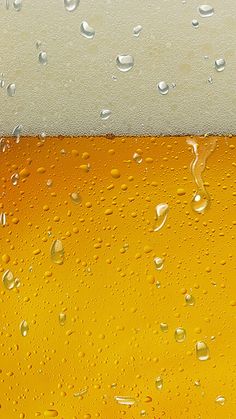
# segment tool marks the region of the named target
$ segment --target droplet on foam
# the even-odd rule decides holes
[[[131,70],[133,68],[134,64],[134,60],[132,56],[130,55],[129,55],[122,54],[117,56],[116,61],[117,68],[122,72],[127,72]]]
[[[95,35],[95,31],[93,27],[92,27],[85,21],[83,21],[80,26],[80,31],[81,35],[85,37],[85,38],[92,39],[93,39]]]
[[[79,6],[80,0],[64,0],[64,4],[65,8],[68,12],[74,12],[77,8]]]

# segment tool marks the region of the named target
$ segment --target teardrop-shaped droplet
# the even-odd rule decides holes
[[[225,397],[221,395],[217,396],[215,400],[217,404],[223,406],[225,403]]]
[[[142,156],[137,153],[134,153],[133,155],[133,159],[136,163],[140,164],[142,161]]]
[[[20,174],[16,173],[12,175],[11,178],[12,185],[15,186],[18,184],[19,179],[19,175]]]
[[[10,290],[14,288],[15,284],[15,282],[13,274],[10,270],[6,270],[2,277],[2,279],[3,283],[6,289]]]
[[[3,213],[0,213],[0,224],[3,226],[7,225],[6,224],[6,215],[3,211]]]
[[[45,51],[41,51],[38,56],[39,63],[42,65],[47,65],[48,61],[47,53]]]
[[[111,111],[107,109],[103,109],[100,113],[100,116],[102,120],[106,120],[110,118],[112,112]]]
[[[154,229],[154,231],[159,231],[164,225],[166,221],[169,210],[169,208],[168,204],[164,203],[163,203],[156,205],[156,213],[157,225]]]
[[[7,92],[8,96],[13,97],[15,95],[16,91],[16,85],[13,83],[12,83],[8,85],[7,88]]]
[[[192,208],[195,212],[203,214],[209,206],[210,204],[210,199],[207,193],[203,191],[197,191],[193,197],[191,204]]]
[[[64,326],[66,321],[66,313],[63,312],[59,314],[59,322],[61,326]]]
[[[164,264],[164,260],[163,259],[159,257],[155,257],[154,259],[154,263],[157,271],[158,270],[159,271],[163,269]]]
[[[55,240],[52,245],[51,250],[51,258],[54,263],[58,264],[62,264],[64,260],[64,248],[62,242],[59,240]]]
[[[226,63],[225,59],[223,58],[218,58],[220,59],[216,59],[215,62],[215,68],[217,72],[221,72],[225,69]]]
[[[13,2],[13,6],[16,11],[20,11],[22,9],[23,1],[24,0],[14,0]]]
[[[79,6],[80,0],[64,0],[64,4],[65,8],[68,12],[74,12],[77,8]]]
[[[131,70],[133,68],[134,64],[134,60],[132,56],[130,55],[118,55],[116,59],[117,68],[122,72],[127,72]]]
[[[21,134],[22,132],[23,126],[21,125],[17,125],[14,129],[12,133],[13,136],[16,137],[16,143],[19,143]]]
[[[166,323],[162,323],[164,322],[160,323],[160,330],[165,333],[168,331],[168,324]]]
[[[164,81],[162,81],[158,83],[157,88],[159,92],[161,95],[165,95],[168,94],[169,90],[169,85]]]
[[[211,17],[214,13],[214,8],[212,6],[208,5],[201,5],[198,7],[198,11],[201,17]]]
[[[195,300],[193,296],[189,294],[186,294],[185,297],[185,301],[188,306],[194,306],[195,304]]]
[[[114,398],[117,402],[118,404],[122,405],[131,406],[135,404],[136,404],[137,400],[135,398],[127,396],[115,396]]]
[[[198,341],[196,344],[196,355],[199,360],[202,361],[208,360],[210,356],[209,353],[209,349],[206,343],[202,341]]]
[[[159,376],[158,376],[155,381],[155,385],[158,390],[162,390],[163,386],[163,379]]]
[[[81,203],[82,200],[80,195],[78,194],[80,193],[74,192],[73,191],[70,195],[71,200],[73,204],[77,204]]]
[[[26,320],[23,320],[20,324],[20,331],[22,336],[25,337],[28,335],[29,328],[28,324]]]
[[[141,25],[138,25],[134,27],[133,30],[133,34],[135,37],[139,37],[140,34],[142,30],[143,29]]]
[[[192,25],[195,29],[199,28],[199,23],[197,19],[193,19],[192,21]]]
[[[93,39],[95,35],[95,31],[93,27],[92,27],[85,21],[84,20],[81,24],[80,28],[80,32],[83,37],[84,35],[84,37],[89,39]]]
[[[186,332],[184,328],[180,327],[179,327],[175,329],[175,338],[176,342],[181,343],[185,341],[186,337]]]

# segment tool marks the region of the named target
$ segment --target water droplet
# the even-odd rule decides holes
[[[181,343],[185,341],[186,337],[186,332],[184,328],[180,327],[175,329],[175,338],[176,342]]]
[[[14,187],[15,186],[18,184],[19,178],[19,174],[17,173],[13,174],[11,177],[11,181]]]
[[[8,10],[10,6],[10,4],[9,0],[6,0],[5,3],[6,10]]]
[[[201,385],[201,384],[200,380],[195,380],[194,384],[196,387],[200,387]]]
[[[199,28],[199,23],[197,19],[193,19],[192,21],[192,25],[195,29]]]
[[[0,213],[0,223],[2,226],[6,226],[6,214],[4,213]]]
[[[157,88],[159,92],[161,95],[165,95],[168,94],[169,90],[169,85],[164,81],[162,81],[158,83]]]
[[[36,45],[36,49],[39,49],[41,47],[42,43],[42,42],[38,40],[37,42],[36,40],[36,44],[34,45]]]
[[[141,410],[140,412],[140,416],[146,416],[146,411],[145,410]]]
[[[15,278],[14,283],[15,281],[15,287],[18,288],[19,288],[21,284],[20,283],[20,279],[19,278]]]
[[[160,330],[165,333],[168,331],[168,324],[166,323],[162,323],[164,322],[160,323]]]
[[[6,289],[10,290],[14,288],[15,284],[15,282],[13,274],[10,270],[6,270],[2,277],[2,279],[3,283]]]
[[[48,61],[47,54],[45,51],[41,51],[38,56],[39,63],[42,65],[47,65]]]
[[[154,231],[159,231],[164,225],[166,221],[169,210],[169,208],[168,204],[164,203],[163,203],[156,205],[156,218],[158,222],[158,224],[154,229]]]
[[[217,396],[215,400],[217,404],[223,406],[225,403],[225,397],[221,395]]]
[[[73,204],[77,204],[81,203],[82,200],[80,196],[77,192],[74,192],[70,194],[71,202],[72,200]]]
[[[201,341],[198,341],[196,344],[196,353],[197,357],[200,361],[204,361],[209,359],[209,349],[205,342]]]
[[[133,34],[135,37],[139,37],[140,34],[142,30],[143,29],[141,25],[138,25],[134,27],[133,30]]]
[[[106,120],[110,118],[112,112],[111,111],[107,109],[103,109],[100,113],[100,116],[102,120]]]
[[[64,326],[66,321],[66,313],[63,313],[63,312],[59,314],[59,322],[61,326]]]
[[[137,402],[138,401],[134,398],[127,396],[115,396],[114,398],[117,402],[118,404],[123,405],[131,406],[136,404]]]
[[[193,296],[189,294],[186,294],[185,297],[185,301],[188,306],[194,306],[195,304],[195,300]]]
[[[80,0],[64,0],[64,4],[65,8],[68,12],[74,12],[77,8],[79,6]]]
[[[209,76],[208,78],[208,82],[209,84],[213,84],[213,80],[212,76]]]
[[[206,17],[211,17],[214,13],[214,8],[212,6],[208,5],[201,5],[198,7],[198,11],[201,17],[205,18]]]
[[[226,64],[225,59],[221,58],[217,59],[215,61],[215,68],[217,72],[222,72],[225,68]]]
[[[142,161],[142,155],[141,157],[138,153],[134,153],[133,155],[133,159],[136,163],[140,164]]]
[[[28,335],[29,328],[28,324],[26,320],[23,320],[20,324],[20,331],[22,336],[25,337]]]
[[[133,68],[134,64],[134,60],[132,56],[130,55],[118,55],[116,59],[117,68],[122,72],[127,72],[131,70]]]
[[[46,183],[47,187],[52,187],[53,183],[52,179],[48,179]]]
[[[156,283],[157,284],[155,284],[158,289],[161,288],[161,284],[158,280]]]
[[[2,78],[0,81],[0,86],[2,89],[5,85],[5,82]]]
[[[14,0],[13,2],[13,6],[16,11],[20,11],[22,9],[23,1],[24,0]]]
[[[77,397],[85,395],[88,391],[88,387],[86,387],[82,389],[76,393],[74,393],[74,397]]]
[[[16,85],[13,83],[12,83],[8,85],[7,88],[7,92],[8,96],[13,97],[15,95],[16,91]]]
[[[163,269],[164,264],[164,260],[163,259],[159,257],[155,257],[154,259],[154,263],[157,271],[158,270],[159,271]]]
[[[84,36],[84,37],[89,39],[93,39],[95,35],[95,29],[90,26],[89,25],[86,21],[83,21],[81,24],[80,29],[81,35]]]
[[[55,240],[52,245],[51,250],[51,258],[54,263],[58,264],[62,264],[64,260],[64,248],[62,242],[59,240]]]
[[[23,126],[21,125],[17,125],[14,129],[12,133],[13,136],[16,137],[16,143],[19,143],[20,141],[20,136],[22,132]]]
[[[158,376],[155,381],[155,385],[158,390],[162,390],[163,386],[163,379],[159,376]]]
[[[192,208],[195,212],[203,214],[209,205],[209,196],[207,193],[200,191],[193,196],[192,203]]]

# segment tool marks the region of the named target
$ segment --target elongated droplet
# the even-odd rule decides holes
[[[45,51],[41,51],[38,56],[39,63],[42,65],[47,65],[48,61],[47,54]]]
[[[155,381],[155,385],[158,390],[162,390],[163,386],[163,379],[159,376],[158,376]]]
[[[80,195],[78,194],[80,193],[74,192],[70,194],[70,197],[73,204],[77,204],[81,203],[82,200]]]
[[[221,395],[217,396],[215,400],[217,404],[223,406],[225,403],[225,397]]]
[[[161,95],[165,95],[168,94],[169,90],[169,85],[164,81],[162,81],[158,83],[157,88],[159,92]]]
[[[111,111],[107,109],[103,109],[100,113],[100,116],[102,120],[106,120],[110,118],[112,112]]]
[[[202,341],[198,341],[196,344],[196,355],[199,360],[202,361],[208,360],[210,356],[209,353],[209,349],[206,343]]]
[[[77,8],[79,6],[80,0],[64,0],[64,4],[65,8],[68,12],[74,12]]]
[[[51,258],[54,263],[58,264],[62,264],[64,260],[64,248],[62,242],[59,240],[55,240],[52,245],[51,250]]]
[[[19,178],[19,174],[17,173],[13,174],[11,177],[11,181],[14,187],[15,186],[18,184]]]
[[[169,208],[168,204],[163,203],[156,205],[156,213],[157,225],[154,229],[154,231],[159,231],[164,225],[166,221],[169,210]]]
[[[25,337],[28,335],[29,328],[28,324],[26,320],[23,320],[20,324],[20,331],[22,336]]]
[[[3,283],[6,289],[10,290],[14,288],[15,284],[15,282],[13,274],[10,270],[6,270],[2,277],[2,279]]]
[[[4,213],[0,213],[0,223],[2,226],[6,226],[6,214]]]
[[[9,0],[5,0],[5,4],[6,10],[9,10],[10,4]]]
[[[225,59],[223,58],[218,58],[220,59],[216,59],[215,62],[215,68],[217,72],[221,72],[225,69],[226,63]]]
[[[17,125],[14,129],[12,133],[13,136],[16,137],[16,143],[19,143],[20,141],[20,137],[22,132],[23,126],[21,125]]]
[[[13,6],[16,11],[20,11],[22,9],[23,1],[24,0],[14,0],[13,2]]]
[[[66,322],[66,313],[63,313],[63,312],[59,314],[59,322],[61,326],[64,326]]]
[[[44,411],[44,416],[47,417],[56,417],[58,416],[58,412],[56,410],[52,409],[47,409],[49,410]]]
[[[134,398],[127,396],[115,396],[114,398],[117,402],[118,404],[123,405],[131,406],[137,403],[137,400]]]
[[[168,324],[166,323],[162,323],[164,322],[160,323],[160,330],[165,333],[168,331]]]
[[[214,13],[214,8],[212,6],[208,5],[201,5],[198,7],[198,11],[201,17],[205,18],[207,17],[211,17]]]
[[[84,35],[84,37],[89,39],[93,39],[95,35],[95,31],[94,28],[93,28],[85,21],[84,20],[81,24],[80,28],[80,32],[83,37]]]
[[[175,338],[176,342],[181,343],[185,341],[186,337],[186,332],[184,328],[180,327],[175,329]]]
[[[82,389],[78,392],[76,393],[74,393],[74,397],[77,397],[85,395],[88,391],[88,387],[86,387]]]
[[[116,64],[118,69],[122,72],[127,72],[131,70],[133,68],[134,64],[134,60],[132,56],[130,55],[118,55],[116,59]]]
[[[16,91],[16,85],[13,83],[12,83],[8,85],[7,88],[7,93],[9,97],[13,97],[15,95]]]
[[[186,294],[185,297],[185,301],[188,306],[194,306],[195,304],[195,300],[193,296],[189,294]]]
[[[136,163],[140,164],[142,161],[142,155],[141,157],[138,153],[134,153],[133,155],[133,159]]]
[[[164,263],[163,259],[159,257],[155,257],[154,262],[156,269],[157,271],[158,269],[158,271],[163,269]]]
[[[143,29],[141,25],[138,25],[134,27],[133,30],[133,34],[135,37],[139,37],[140,34],[142,30]]]

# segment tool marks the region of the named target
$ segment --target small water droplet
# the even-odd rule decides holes
[[[65,8],[68,12],[74,12],[77,8],[79,6],[80,0],[64,0],[64,4]]]
[[[211,17],[214,13],[214,8],[212,6],[208,5],[201,5],[198,7],[198,11],[201,17],[205,18],[206,17]]]
[[[162,81],[158,83],[157,88],[159,92],[161,95],[165,95],[168,94],[169,90],[169,85],[164,81]]]
[[[195,29],[199,28],[199,23],[197,19],[193,19],[192,21],[192,25]]]
[[[162,323],[164,322],[160,323],[160,330],[165,333],[168,331],[168,324],[166,323]]]
[[[29,328],[28,324],[26,320],[23,320],[20,324],[20,331],[22,336],[25,337],[28,335]]]
[[[217,72],[221,72],[224,71],[226,64],[226,63],[225,59],[221,58],[217,59],[215,61],[215,68]]]
[[[41,51],[38,56],[39,63],[42,65],[47,65],[48,61],[47,54],[45,51]]]
[[[13,6],[16,11],[20,11],[22,9],[23,1],[24,0],[14,0],[13,2]]]
[[[209,76],[207,81],[208,81],[209,84],[213,84],[213,80],[212,76]]]
[[[15,287],[18,288],[20,287],[21,283],[20,284],[20,279],[19,278],[15,278],[14,283],[15,281]]]
[[[16,85],[13,83],[12,83],[8,85],[7,88],[7,93],[9,97],[13,97],[15,95],[16,91]]]
[[[155,257],[154,259],[154,263],[157,271],[158,270],[159,271],[163,269],[164,264],[164,260],[163,259],[159,257]]]
[[[14,187],[15,186],[18,184],[19,178],[19,174],[17,173],[13,174],[11,177],[11,181]]]
[[[118,55],[116,59],[116,64],[118,69],[122,72],[127,72],[131,70],[133,68],[134,64],[134,60],[132,56],[130,55]]]
[[[158,289],[161,288],[161,284],[158,280],[156,283],[157,284],[155,284]]]
[[[189,294],[186,294],[185,297],[185,301],[188,306],[194,306],[195,304],[195,300],[193,296]]]
[[[66,313],[63,312],[59,314],[59,322],[61,326],[64,326],[66,321]]]
[[[111,111],[107,109],[103,109],[100,113],[100,116],[102,120],[106,120],[110,118],[112,112]]]
[[[46,183],[47,187],[52,187],[53,183],[52,179],[48,179]]]
[[[202,361],[208,360],[210,356],[209,353],[209,349],[206,343],[202,341],[198,341],[196,344],[196,355],[199,360]]]
[[[13,274],[10,270],[6,270],[2,277],[2,279],[3,283],[6,289],[10,290],[14,288],[15,284],[15,282]]]
[[[88,387],[86,387],[82,389],[76,393],[74,393],[74,397],[80,397],[84,395],[88,392]]]
[[[42,43],[39,39],[37,42],[36,40],[36,44],[34,45],[36,45],[36,49],[39,49],[41,47]]]
[[[155,385],[158,390],[162,390],[163,386],[163,379],[159,376],[158,376],[155,381]]]
[[[6,215],[3,211],[1,214],[0,212],[0,223],[2,226],[6,226]]]
[[[127,396],[115,396],[114,399],[116,400],[118,404],[122,405],[131,406],[136,404],[137,402],[138,401],[134,398]]]
[[[73,204],[77,204],[81,203],[82,200],[80,196],[77,192],[74,192],[70,194],[71,202],[72,200]]]
[[[137,153],[134,153],[133,155],[133,159],[136,163],[140,164],[142,161],[142,156]]]
[[[166,221],[169,210],[169,208],[168,204],[164,203],[163,203],[156,205],[156,217],[158,224],[154,229],[154,231],[159,231],[164,225]]]
[[[140,416],[143,416],[141,417],[146,416],[146,411],[145,410],[141,410],[140,412]]]
[[[22,132],[23,126],[21,125],[17,125],[14,129],[12,133],[13,136],[16,137],[16,143],[19,143],[20,141],[20,137]]]
[[[52,245],[51,250],[51,258],[54,263],[58,264],[62,264],[64,260],[64,248],[62,243],[61,240],[55,240]]]
[[[201,385],[201,384],[200,380],[195,380],[194,384],[196,387],[200,387]]]
[[[221,395],[217,396],[215,400],[217,404],[223,406],[225,403],[225,397]]]
[[[180,327],[179,327],[175,329],[175,339],[177,343],[181,343],[185,341],[186,337],[186,332],[184,328]]]
[[[140,34],[142,30],[143,29],[141,25],[138,25],[134,27],[133,30],[133,34],[135,37],[139,37]]]
[[[0,86],[2,89],[5,85],[5,82],[2,78],[0,81]]]
[[[80,31],[81,35],[85,37],[85,38],[92,39],[93,39],[95,35],[95,31],[94,28],[93,28],[85,21],[83,21],[80,26]]]

